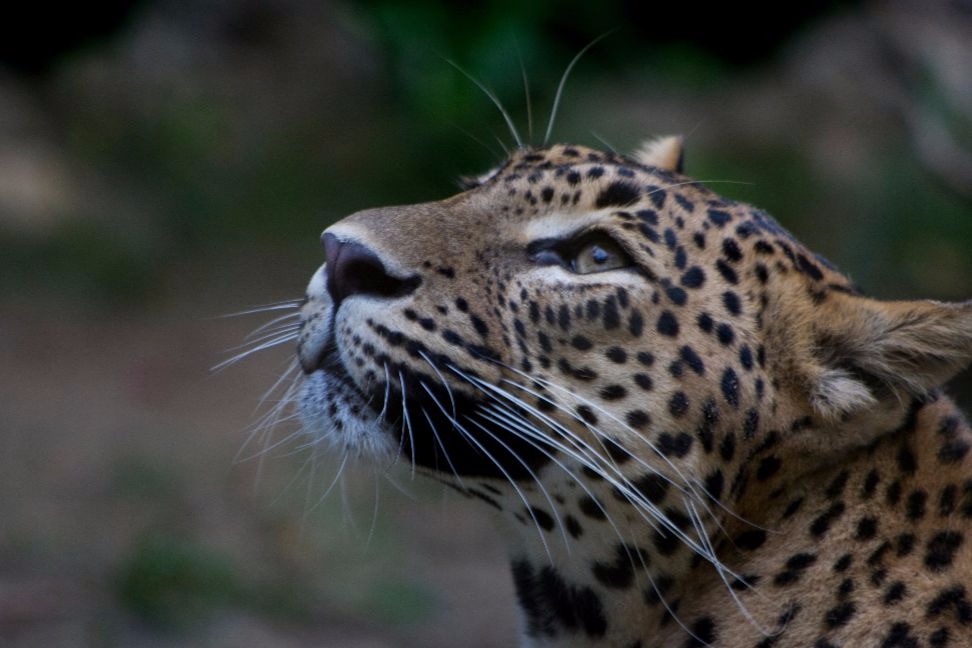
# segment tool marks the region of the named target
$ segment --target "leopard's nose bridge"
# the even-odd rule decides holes
[[[396,277],[389,272],[379,253],[366,244],[350,239],[343,239],[332,233],[326,232],[321,236],[326,258],[326,288],[336,308],[347,297],[358,295],[382,298],[393,298],[405,296],[414,291],[422,281],[418,274],[407,277]]]

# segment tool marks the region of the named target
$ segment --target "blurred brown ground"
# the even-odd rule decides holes
[[[255,460],[245,442],[260,397],[286,367],[293,351],[278,346],[214,374],[209,370],[270,315],[219,318],[248,307],[298,297],[320,258],[317,233],[345,212],[387,201],[442,198],[451,178],[414,179],[432,150],[412,153],[414,132],[383,75],[381,44],[343,4],[322,9],[297,1],[272,4],[229,2],[181,13],[165,3],[144,5],[115,41],[80,51],[42,82],[0,71],[0,237],[8,258],[0,308],[0,646],[509,646],[515,642],[516,614],[505,560],[487,513],[399,469],[388,480],[365,465],[346,468],[339,487],[322,499],[336,467],[326,461],[311,475],[305,452],[286,445]],[[972,298],[972,174],[968,146],[972,111],[972,14],[959,3],[883,2],[816,22],[767,63],[701,85],[635,68],[583,75],[564,108],[556,138],[592,142],[591,129],[626,150],[651,133],[687,132],[689,172],[702,179],[740,181],[757,186],[712,183],[714,189],[757,202],[880,297]],[[959,119],[951,130],[907,76],[916,68],[933,77]],[[255,39],[242,17],[271,21],[270,36]],[[460,149],[478,146],[452,130]],[[213,218],[208,230],[184,219]],[[91,277],[71,265],[91,262]],[[482,169],[453,168],[453,177]],[[953,387],[966,404],[968,387]],[[294,431],[283,424],[274,440]]]

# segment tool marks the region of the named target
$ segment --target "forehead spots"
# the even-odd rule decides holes
[[[618,180],[611,183],[600,192],[597,197],[595,203],[595,207],[599,209],[612,206],[625,207],[630,205],[638,201],[641,195],[640,189],[631,182]]]

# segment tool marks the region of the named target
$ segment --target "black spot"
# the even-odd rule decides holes
[[[633,486],[638,493],[648,501],[656,505],[662,504],[670,487],[669,480],[659,474],[651,473],[643,476],[632,482]],[[626,495],[621,494],[620,499],[625,502],[628,499]]]
[[[953,609],[957,621],[962,625],[972,625],[972,605],[966,596],[966,589],[964,585],[956,585],[940,592],[927,606],[926,613],[929,618],[935,618]]]
[[[662,574],[654,579],[652,583],[643,590],[643,595],[646,605],[653,606],[661,602],[664,596],[674,583],[673,577]]]
[[[714,323],[712,317],[707,313],[703,312],[698,315],[696,319],[696,323],[701,330],[708,333],[712,331]]]
[[[762,459],[759,464],[756,473],[756,478],[761,481],[768,479],[777,473],[782,465],[781,461],[778,457],[771,455]]]
[[[703,285],[705,278],[705,272],[698,266],[692,266],[683,274],[680,280],[681,285],[687,288],[698,288]]]
[[[876,469],[871,469],[864,480],[861,491],[861,496],[866,499],[868,499],[872,497],[876,489],[876,487],[880,479],[880,476]]]
[[[735,335],[731,326],[725,323],[720,323],[716,328],[717,339],[718,339],[720,343],[726,346],[730,345],[734,341]]]
[[[527,511],[527,513],[532,520],[536,522],[543,530],[548,531],[552,530],[554,527],[554,520],[548,513],[536,507],[530,507]]]
[[[704,364],[702,360],[699,356],[691,347],[686,345],[680,348],[680,357],[694,372],[700,376],[704,374],[705,370]]]
[[[889,586],[885,592],[883,598],[884,605],[892,605],[900,601],[905,597],[907,588],[905,584],[901,581],[894,581]]]
[[[940,462],[946,464],[956,463],[965,457],[971,447],[964,439],[954,438],[946,441],[940,448],[937,455]]]
[[[880,645],[880,648],[919,648],[919,642],[917,638],[911,634],[911,626],[907,623],[899,621],[893,624],[890,629],[888,634]]]
[[[868,540],[875,537],[877,529],[877,520],[873,517],[869,516],[865,516],[858,521],[855,535],[855,539],[860,540]]]
[[[706,492],[715,500],[718,501],[721,497],[724,486],[724,477],[722,471],[718,469],[716,469],[705,478],[704,483]]]
[[[735,407],[739,406],[739,382],[738,377],[732,368],[726,368],[723,374],[721,382],[721,390],[726,402]]]
[[[635,337],[639,337],[643,331],[644,323],[643,318],[640,312],[634,309],[629,318],[628,325],[628,329],[631,335]]]
[[[616,384],[611,384],[602,388],[599,393],[602,399],[610,401],[622,399],[626,394],[626,390],[623,386]]]
[[[787,505],[782,514],[782,518],[786,519],[791,517],[801,508],[804,501],[804,497],[798,497],[787,504]]]
[[[850,566],[853,560],[852,554],[845,554],[835,562],[833,567],[834,571],[839,573],[847,570]]]
[[[938,508],[939,515],[944,517],[952,514],[955,509],[958,489],[952,484],[944,486],[940,494]]]
[[[596,199],[595,206],[601,208],[612,206],[624,207],[633,204],[639,200],[641,193],[638,187],[631,183],[626,181],[614,181],[602,190]]]
[[[733,542],[738,548],[750,551],[754,551],[760,548],[766,542],[766,531],[753,528],[745,531],[736,536]]]
[[[606,519],[605,513],[599,502],[591,496],[587,495],[582,497],[578,502],[578,506],[581,512],[588,517],[598,520],[602,520]]]
[[[617,305],[617,300],[612,296],[606,299],[604,303],[603,314],[603,325],[606,330],[612,330],[620,326],[620,317]]]
[[[727,431],[720,444],[720,457],[725,461],[730,461],[733,459],[736,447],[736,435],[731,431]]]
[[[689,629],[690,636],[684,644],[685,648],[698,648],[707,647],[713,644],[717,639],[717,635],[715,631],[715,623],[710,617],[703,617],[694,622]]]
[[[586,405],[580,405],[576,408],[576,412],[581,419],[586,423],[592,426],[597,426],[598,420],[593,411]]]
[[[753,358],[749,346],[744,344],[740,347],[739,354],[739,359],[743,368],[748,371],[752,370],[753,366]]]
[[[751,408],[746,412],[746,417],[744,421],[743,431],[745,439],[749,439],[753,437],[758,429],[759,423],[759,413],[755,408]]]
[[[626,589],[634,583],[634,571],[635,567],[643,568],[647,562],[648,556],[642,550],[620,543],[615,546],[615,557],[611,563],[596,561],[592,566],[592,573],[599,582],[609,588],[616,589]]]
[[[600,317],[600,302],[595,299],[589,299],[586,304],[586,316],[588,320],[594,320]]]
[[[728,312],[733,315],[739,315],[741,312],[741,303],[737,294],[732,291],[727,291],[722,294],[723,299],[723,303]]]
[[[694,438],[688,434],[683,432],[677,434],[663,433],[658,437],[657,444],[658,449],[664,456],[681,458],[688,454],[691,448]]]
[[[941,531],[933,536],[928,542],[926,546],[926,553],[924,558],[924,562],[926,566],[934,571],[940,571],[948,568],[951,564],[955,553],[964,540],[963,534],[955,531]]]
[[[543,188],[541,192],[541,196],[542,200],[546,203],[550,203],[552,201],[554,194],[554,189],[548,186]]]
[[[735,263],[742,259],[742,253],[736,241],[730,238],[724,238],[722,246],[723,255],[731,262]]]
[[[917,520],[922,518],[925,514],[926,508],[927,494],[924,490],[916,489],[909,494],[906,500],[906,515],[911,520]]]
[[[840,472],[828,485],[825,489],[824,492],[825,497],[830,500],[834,500],[842,495],[849,477],[849,471],[844,470]]]
[[[722,227],[731,220],[731,215],[727,212],[715,209],[709,209],[707,213],[709,219],[717,226],[721,228]]]
[[[838,598],[845,598],[852,593],[855,587],[854,580],[847,578],[842,581],[838,587]]]
[[[679,331],[679,327],[678,322],[674,314],[669,311],[665,310],[660,315],[657,322],[657,331],[664,335],[673,337],[677,335]]]
[[[909,533],[902,533],[897,536],[896,541],[897,546],[896,553],[898,557],[903,557],[909,555],[912,551],[916,542],[916,535]]]
[[[846,624],[853,616],[856,612],[856,607],[853,602],[849,601],[841,603],[827,611],[824,618],[825,623],[828,628],[832,629],[840,627]]]
[[[783,570],[774,577],[774,584],[778,586],[784,586],[789,585],[797,581],[808,567],[816,562],[817,558],[815,554],[805,552],[792,555],[786,562]]]
[[[797,266],[798,270],[808,275],[814,280],[818,281],[822,279],[823,275],[819,268],[807,259],[807,257],[802,254],[797,254]]]
[[[867,565],[874,566],[881,564],[885,555],[891,548],[891,543],[886,540],[875,549],[867,559]]]
[[[829,530],[831,525],[836,519],[842,515],[845,509],[845,505],[841,500],[834,503],[823,513],[816,518],[812,523],[810,527],[810,531],[813,536],[818,538],[822,536]]]
[[[631,427],[637,429],[641,429],[650,424],[650,418],[648,414],[642,410],[632,410],[627,413],[625,419],[627,424]]]
[[[656,209],[662,209],[665,203],[667,196],[667,192],[662,188],[652,185],[646,185],[647,195],[652,201]]]
[[[653,387],[653,382],[651,378],[647,374],[641,373],[636,373],[633,377],[634,382],[642,389],[646,391],[650,391]]]
[[[738,277],[734,269],[727,264],[724,260],[720,258],[716,262],[716,269],[725,280],[726,281],[731,284],[738,284]]]
[[[681,391],[677,391],[670,399],[668,405],[668,409],[671,415],[676,418],[682,417],[687,411],[689,406],[688,399],[685,393]]]
[[[663,556],[670,556],[676,552],[681,545],[680,539],[671,532],[665,531],[659,529],[654,532],[652,541],[657,551]]]
[[[913,474],[917,468],[917,461],[911,449],[906,445],[902,445],[897,456],[897,463],[902,472],[908,474]]]
[[[593,345],[591,341],[586,337],[578,335],[572,338],[571,342],[572,346],[579,350],[584,351],[589,350]]]
[[[666,246],[670,249],[674,250],[678,244],[678,240],[676,235],[674,231],[670,228],[666,228],[663,234]]]
[[[642,209],[635,212],[635,215],[641,220],[651,225],[656,226],[658,225],[658,218],[657,214],[654,210],[648,209]]]
[[[565,527],[569,534],[575,539],[580,537],[583,533],[583,529],[577,519],[573,516],[569,514],[565,516],[564,521]]]
[[[888,485],[885,495],[887,503],[891,505],[896,505],[900,499],[901,493],[901,483],[897,480]]]
[[[605,353],[605,356],[611,361],[618,364],[622,364],[626,362],[627,358],[627,352],[620,347],[614,346],[613,347],[609,347]]]
[[[642,351],[637,353],[636,357],[639,363],[647,367],[653,366],[654,360],[654,356],[649,352]]]
[[[929,646],[932,648],[942,648],[948,645],[949,633],[948,628],[942,627],[936,630],[929,635]]]
[[[687,300],[687,294],[684,289],[676,286],[669,286],[665,288],[666,295],[676,306],[681,306],[685,304]]]

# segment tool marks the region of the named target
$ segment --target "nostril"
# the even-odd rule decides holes
[[[342,241],[332,234],[326,232],[322,238],[327,261],[326,272],[326,287],[336,307],[344,298],[353,295],[368,295],[382,297],[396,297],[405,295],[413,291],[420,282],[420,278],[416,276],[403,279],[390,275],[381,260],[375,252],[363,244],[353,241]]]

